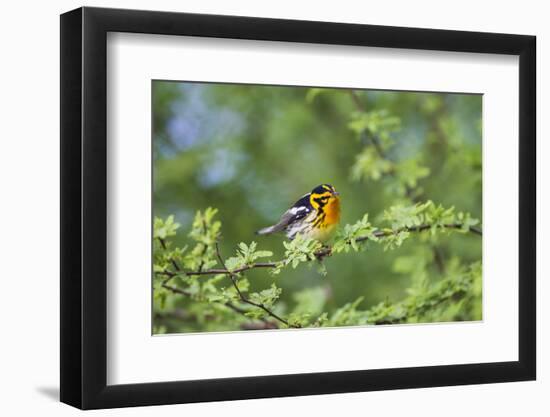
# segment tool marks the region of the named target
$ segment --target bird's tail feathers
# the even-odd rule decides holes
[[[264,235],[274,233],[276,230],[277,232],[276,225],[272,226],[271,226],[263,228],[257,231],[256,232],[257,235]]]

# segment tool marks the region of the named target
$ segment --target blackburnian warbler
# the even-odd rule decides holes
[[[298,234],[324,242],[329,239],[339,223],[340,217],[340,201],[339,194],[331,184],[323,184],[314,188],[311,192],[304,195],[291,207],[282,215],[278,223],[262,229],[256,232],[261,235],[279,232],[284,232],[289,239],[294,239]]]

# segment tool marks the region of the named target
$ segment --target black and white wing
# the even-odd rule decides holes
[[[308,193],[302,197],[289,209],[282,215],[278,223],[274,225],[261,229],[255,233],[262,235],[265,234],[269,234],[281,231],[287,230],[291,226],[299,221],[308,215],[311,211],[311,206],[309,200],[310,194]]]

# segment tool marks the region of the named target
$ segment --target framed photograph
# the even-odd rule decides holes
[[[535,152],[535,37],[531,36],[227,16],[93,8],[81,8],[61,15],[61,401],[85,409],[534,380],[536,375],[535,258],[536,237]]]

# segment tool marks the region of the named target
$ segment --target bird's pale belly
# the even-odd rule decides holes
[[[325,227],[311,229],[307,234],[307,236],[315,239],[323,243],[329,240],[333,235],[336,229],[337,225],[336,223]]]
[[[324,243],[330,239],[336,230],[338,223],[328,223],[326,215],[325,215],[320,223],[316,224],[317,215],[313,212],[304,222],[290,226],[287,230],[287,235],[291,240],[298,234],[307,237],[315,239]]]

